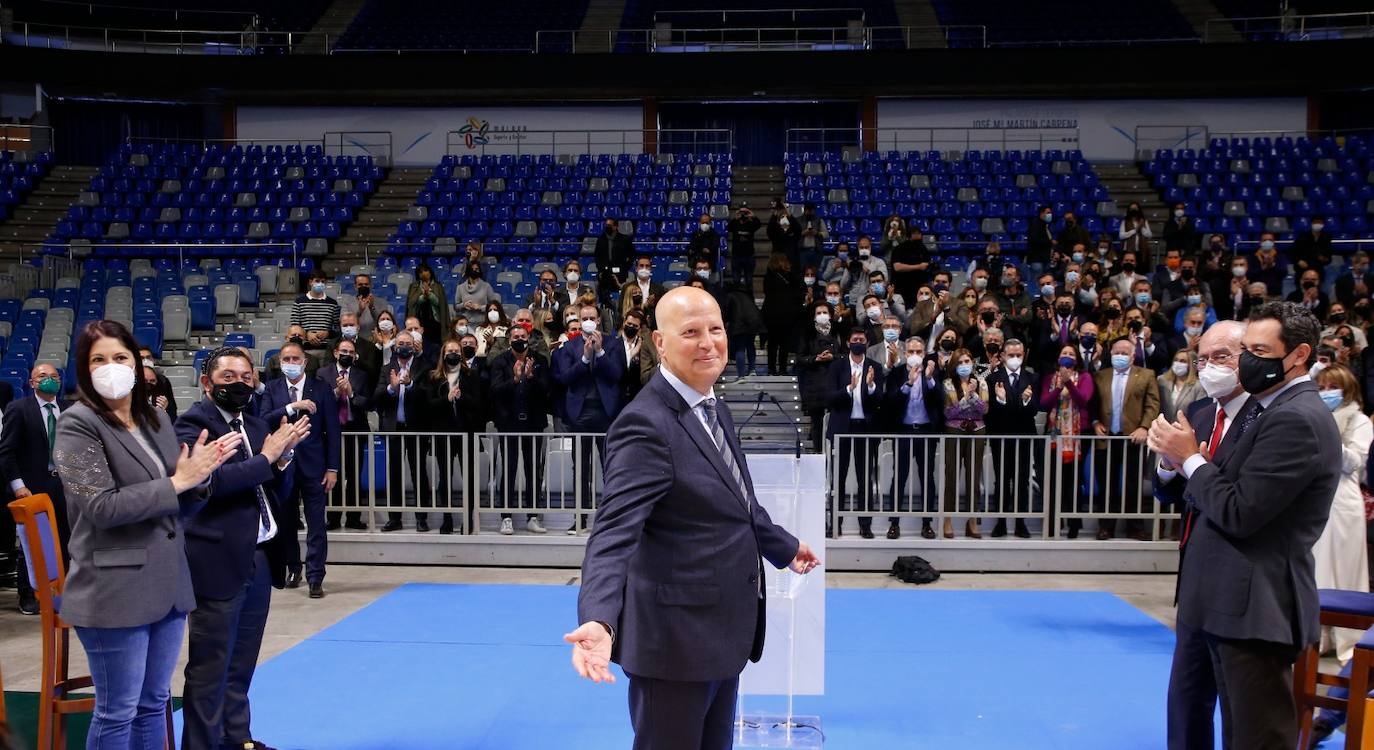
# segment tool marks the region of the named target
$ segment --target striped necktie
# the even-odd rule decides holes
[[[719,451],[725,464],[736,482],[742,496],[745,500],[747,507],[749,503],[749,494],[736,458],[727,441],[716,411],[716,398],[707,398],[699,404],[701,408],[714,443]]]

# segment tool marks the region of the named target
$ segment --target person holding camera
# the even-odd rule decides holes
[[[755,266],[755,234],[763,225],[746,204],[741,204],[735,216],[727,223],[727,234],[729,238],[731,265],[731,276],[736,282],[751,285]]]
[[[628,282],[631,263],[634,256],[634,247],[629,237],[619,232],[619,221],[613,218],[606,218],[602,235],[597,238],[594,255],[598,273],[598,285],[597,289],[598,301],[602,307],[610,308],[612,294],[623,287]]]

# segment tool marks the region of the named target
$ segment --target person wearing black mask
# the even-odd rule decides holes
[[[501,304],[502,298],[484,278],[484,269],[480,262],[470,262],[464,269],[464,280],[458,284],[455,291],[454,302],[456,311],[468,315],[471,320],[482,316],[485,309],[492,303]],[[443,332],[448,333],[446,327]]]
[[[363,490],[358,479],[362,474],[365,438],[361,435],[370,431],[367,415],[372,391],[371,378],[358,359],[359,344],[352,339],[344,338],[335,343],[333,363],[320,368],[317,377],[332,387],[338,410],[338,419],[342,436],[342,466],[341,479],[333,488],[332,505],[360,506]],[[350,530],[367,530],[359,511],[348,511],[343,525]],[[340,529],[340,512],[332,511],[327,514],[327,532]]]
[[[877,441],[861,436],[876,431],[885,382],[882,365],[866,356],[868,337],[863,328],[854,328],[848,336],[848,355],[831,363],[826,373],[827,400],[830,411],[828,438],[838,453],[838,476],[847,478],[851,455],[854,460],[857,497],[843,491],[831,502],[838,502],[840,511],[870,511],[880,504],[880,498],[874,495],[869,480],[876,475]],[[872,539],[871,514],[858,517],[861,538]],[[842,533],[843,517],[832,533],[838,538]]]
[[[1078,328],[1076,344],[1078,358],[1084,371],[1091,374],[1101,370],[1105,363],[1105,359],[1099,337],[1099,328],[1097,324],[1091,321],[1082,321]]]
[[[478,451],[464,448],[462,441],[473,437],[477,428],[475,415],[483,398],[479,374],[464,361],[461,341],[450,338],[441,346],[439,363],[417,384],[418,400],[423,406],[416,413],[419,422],[411,427],[435,434],[418,438],[419,453],[422,458],[432,455],[437,459],[438,473],[430,481],[436,490],[438,507],[447,508],[463,504],[461,495],[455,504],[451,489],[453,485],[452,478],[475,474],[474,468],[463,466],[465,455],[478,455]],[[439,534],[451,534],[454,530],[454,513],[443,513]],[[428,506],[429,496],[422,494],[419,504],[422,508]],[[468,496],[469,506],[475,506],[476,496]],[[454,459],[458,462],[455,470]]]
[[[1061,248],[1071,248],[1076,245],[1081,244],[1086,247],[1093,244],[1091,234],[1086,228],[1079,224],[1074,213],[1070,211],[1063,214],[1063,226],[1056,238],[1056,247]]]
[[[409,332],[397,334],[393,345],[391,362],[383,369],[377,388],[373,393],[372,405],[379,417],[379,431],[391,433],[416,432],[426,407],[419,384],[429,367]],[[428,472],[420,470],[421,449],[416,435],[395,435],[385,440],[387,470],[386,499],[389,507],[398,508],[405,506],[403,478],[407,469],[420,498],[430,498],[432,493]],[[387,523],[381,528],[385,533],[402,529],[402,512],[390,510]],[[426,533],[429,529],[427,514],[416,513],[416,531]]]
[[[595,245],[595,258],[598,274],[597,294],[600,306],[611,309],[612,294],[623,287],[629,279],[635,251],[631,239],[619,232],[619,222],[613,218],[606,218],[602,235],[597,238]]]
[[[1287,301],[1301,305],[1309,310],[1320,320],[1326,317],[1329,301],[1327,295],[1321,288],[1320,273],[1314,269],[1309,269],[1302,272],[1298,280],[1298,288],[1287,296]]]
[[[1230,278],[1229,274],[1233,255],[1226,244],[1224,235],[1218,234],[1212,234],[1199,259],[1198,277],[1214,287],[1218,282],[1225,282]]]
[[[1336,299],[1349,308],[1354,308],[1359,301],[1364,301],[1367,308],[1374,286],[1374,274],[1370,270],[1369,256],[1365,251],[1359,250],[1351,255],[1349,267],[1337,277],[1334,288]],[[1361,321],[1368,322],[1368,316],[1359,316]]]
[[[1118,273],[1107,278],[1108,284],[1116,289],[1119,295],[1128,299],[1132,293],[1132,287],[1138,281],[1149,281],[1148,277],[1137,272],[1137,255],[1133,252],[1127,252],[1122,254]]]
[[[1034,329],[1034,341],[1033,350],[1037,355],[1034,365],[1039,372],[1051,372],[1055,370],[1060,349],[1071,344],[1078,336],[1078,331],[1081,320],[1076,311],[1073,295],[1065,290],[1055,295],[1053,302],[1053,310],[1049,317],[1043,320],[1037,320]]]
[[[254,398],[252,361],[237,348],[223,347],[212,352],[203,365],[201,384],[206,396],[181,415],[175,426],[178,441],[195,446],[204,434],[214,441],[234,430],[242,435],[235,457],[217,468],[209,482],[209,502],[184,526],[185,550],[197,603],[188,620],[188,654],[183,695],[183,748],[203,748],[256,746],[251,736],[249,692],[270,607],[271,589],[284,587],[286,575],[285,545],[296,540],[276,498],[283,487],[283,472],[291,465],[294,447],[310,433],[310,419],[268,425],[248,409]]]
[[[548,424],[550,373],[548,360],[530,350],[528,333],[522,328],[511,328],[510,348],[490,361],[490,398],[496,431],[507,434],[500,437],[505,480],[505,508],[532,509],[547,503],[540,493],[544,483],[545,458],[550,448],[540,434]],[[525,527],[530,533],[543,534],[546,530],[538,513],[528,512]],[[508,512],[502,514],[500,534],[514,534],[513,515]],[[517,481],[523,474],[523,486]]]
[[[622,403],[630,403],[652,376],[658,364],[658,353],[649,337],[651,332],[646,314],[641,309],[632,309],[626,313],[622,327],[621,344],[625,361],[625,369],[620,381],[622,392]]]
[[[372,283],[370,274],[356,274],[354,280],[355,286],[354,305],[345,307],[342,312],[355,312],[357,316],[358,336],[366,340],[372,336],[378,317],[384,312],[394,312],[391,305],[387,300],[372,293]]]
[[[434,344],[442,340],[450,328],[450,311],[445,290],[428,265],[422,263],[416,270],[416,278],[407,291],[406,317],[418,319],[423,332],[422,341],[416,342],[422,352],[426,346],[434,349]]]

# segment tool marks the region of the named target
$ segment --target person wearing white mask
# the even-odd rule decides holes
[[[400,328],[397,324],[394,313],[387,311],[378,316],[376,325],[370,341],[380,354],[380,364],[383,368],[391,362],[392,351],[396,336],[400,332]]]
[[[790,207],[780,199],[773,199],[771,216],[766,229],[766,234],[771,243],[773,253],[781,252],[786,255],[794,267],[800,266],[800,259],[798,253],[798,248],[801,237],[801,223],[790,215]]]
[[[576,260],[569,260],[563,268],[563,282],[557,288],[555,293],[556,307],[560,311],[559,316],[566,316],[571,312],[575,314],[579,301],[590,295],[594,298],[595,293],[591,286],[582,282],[582,269],[580,263]],[[554,332],[562,330],[555,327]]]
[[[206,483],[217,468],[236,453],[241,436],[236,431],[211,442],[203,431],[181,446],[168,415],[150,405],[146,381],[136,375],[138,347],[129,331],[117,322],[105,320],[87,323],[77,342],[74,372],[81,401],[62,412],[53,437],[52,459],[63,484],[71,522],[70,560],[61,601],[61,619],[73,626],[90,662],[96,697],[86,748],[161,747],[165,736],[164,711],[171,694],[171,681],[185,635],[187,615],[196,605],[182,522],[206,505]]]
[[[339,331],[341,310],[339,303],[326,293],[327,276],[322,269],[318,268],[311,273],[308,291],[297,297],[292,309],[290,323],[301,326],[305,332],[305,348],[313,352],[328,350],[328,339],[338,336]]]
[[[1174,355],[1168,370],[1157,377],[1160,396],[1160,408],[1162,414],[1174,414],[1206,395],[1199,380],[1194,364],[1194,359],[1197,355],[1195,346],[1190,349],[1179,349]]]
[[[1153,371],[1133,365],[1137,347],[1130,339],[1122,337],[1113,342],[1110,349],[1110,366],[1094,374],[1095,390],[1099,399],[1098,417],[1092,425],[1097,436],[1127,436],[1130,440],[1102,440],[1096,447],[1095,466],[1106,467],[1096,502],[1096,512],[1123,513],[1139,513],[1141,503],[1142,465],[1145,454],[1143,449],[1149,426],[1160,413],[1159,388]],[[1127,520],[1126,535],[1139,540],[1148,540],[1151,536],[1138,518]],[[1115,536],[1116,519],[1103,518],[1098,521],[1098,540],[1109,540]]]
[[[697,258],[692,265],[692,277],[701,281],[708,293],[719,300],[722,292],[721,281],[706,258]]]
[[[1178,201],[1172,208],[1171,215],[1164,225],[1163,238],[1166,249],[1178,249],[1191,253],[1199,250],[1199,241],[1195,222],[1187,215],[1186,204]]]
[[[881,274],[885,279],[888,275],[888,269],[884,259],[874,256],[871,238],[860,235],[856,248],[856,255],[852,257],[840,282],[843,288],[847,290],[848,297],[852,304],[858,304],[869,291],[869,281],[875,273]]]
[[[815,452],[821,452],[824,446],[822,427],[827,406],[826,370],[839,352],[838,339],[834,332],[830,305],[822,299],[805,306],[797,326],[799,346],[794,359],[802,408],[811,419],[810,441]]]
[[[712,223],[709,214],[702,213],[688,243],[687,254],[690,262],[694,264],[699,260],[704,260],[711,269],[717,268],[720,260],[721,242],[721,234],[717,232]]]
[[[887,374],[881,413],[885,430],[903,436],[894,440],[893,451],[895,458],[892,492],[898,512],[910,512],[919,503],[924,511],[936,510],[936,453],[943,424],[944,386],[936,357],[926,357],[925,341],[915,335],[905,341],[903,362]],[[900,539],[900,518],[889,517],[888,539]],[[921,536],[926,539],[935,538],[931,517],[922,517]],[[892,505],[885,505],[883,510],[889,510]]]
[[[1240,384],[1237,373],[1246,323],[1222,320],[1204,333],[1197,351],[1198,382],[1206,396],[1188,404],[1176,398],[1171,416],[1183,410],[1199,440],[1207,443],[1212,454],[1228,447],[1239,433],[1234,429],[1250,397]],[[1217,694],[1212,658],[1201,631],[1181,621],[1177,627],[1175,651],[1168,692],[1168,718],[1167,731],[1169,746],[1181,748],[1210,746],[1216,736],[1213,724]],[[1179,511],[1180,571],[1194,527],[1201,521],[1195,508],[1184,496],[1187,480],[1166,460],[1160,460],[1153,496],[1162,504],[1171,505]]]
[[[1173,351],[1188,351],[1191,355],[1195,356],[1201,337],[1206,329],[1213,324],[1208,322],[1205,311],[1201,306],[1185,310],[1180,320],[1181,331],[1172,332],[1168,339],[1168,348]]]
[[[902,322],[896,315],[888,313],[883,316],[875,337],[867,350],[866,357],[882,364],[882,374],[885,376],[895,368],[899,368],[904,362],[905,355],[902,340]]]
[[[1023,341],[1011,337],[1002,346],[1003,357],[1000,364],[989,373],[987,380],[992,396],[985,421],[987,434],[1014,437],[992,438],[989,443],[993,464],[993,510],[1002,514],[1015,514],[1014,535],[1019,538],[1030,538],[1025,517],[1034,511],[1030,476],[1039,476],[1039,454],[1029,437],[1037,434],[1036,417],[1040,410],[1036,395],[1038,376],[1025,365],[1025,346]],[[991,535],[995,538],[1005,537],[1007,531],[1006,516],[1002,515],[996,522]]]
[[[1311,218],[1310,231],[1297,233],[1287,251],[1288,258],[1295,270],[1295,275],[1310,269],[1323,274],[1331,262],[1333,253],[1332,233],[1326,231],[1326,221],[1324,217],[1317,216]]]
[[[580,335],[571,338],[553,354],[553,378],[564,387],[561,405],[554,408],[561,411],[570,432],[589,433],[577,438],[577,453],[574,464],[574,475],[582,501],[582,511],[591,510],[594,493],[592,451],[595,446],[598,456],[605,456],[605,433],[624,405],[620,385],[626,363],[619,336],[604,337],[600,329],[600,313],[595,304],[584,304],[579,308]],[[575,535],[585,528],[588,516],[577,512],[567,534]]]
[[[640,255],[635,262],[633,277],[623,285],[620,291],[619,320],[623,322],[628,311],[635,308],[643,310],[649,318],[651,330],[654,326],[653,310],[658,301],[665,293],[665,288],[659,283],[653,280],[653,261],[648,255]]]
[[[357,364],[367,376],[367,391],[374,387],[381,368],[381,352],[377,347],[368,345],[364,339],[358,314],[354,313],[343,313],[340,320],[341,326],[341,335],[334,345],[337,350],[338,341],[350,341],[354,346],[354,351]],[[323,363],[326,365],[333,364],[333,360]]]
[[[477,345],[477,356],[486,357],[488,352],[498,341],[502,341],[503,348],[509,331],[510,323],[506,316],[503,305],[497,302],[487,304],[482,316],[482,322],[471,333],[476,337]],[[455,338],[461,339],[464,334],[458,334]]]

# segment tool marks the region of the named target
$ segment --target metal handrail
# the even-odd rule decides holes
[[[492,54],[511,53],[531,54],[536,53],[537,49],[516,47],[510,48],[360,48],[330,47],[327,54],[377,54],[392,55],[413,54],[481,54],[488,53]]]
[[[1337,32],[1355,29],[1364,29],[1374,34],[1374,11],[1313,14],[1299,14],[1207,19],[1204,28],[1204,39],[1208,42],[1214,41],[1213,26],[1228,25],[1231,32],[1243,35],[1252,33],[1274,35],[1273,39],[1295,41],[1311,40],[1311,34],[1318,32]],[[1229,36],[1225,31],[1216,31],[1216,37],[1221,38]],[[1344,21],[1360,21],[1351,25]],[[1259,27],[1251,29],[1251,25]]]
[[[1001,149],[1018,148],[1078,148],[1080,130],[1075,127],[980,128],[948,127],[908,127],[886,128],[853,127],[849,128],[793,128],[786,131],[787,152],[822,151],[863,146],[872,151]],[[865,136],[872,136],[872,148],[867,147]]]
[[[1155,150],[1162,148],[1194,148],[1192,144],[1195,138],[1200,138],[1203,148],[1209,141],[1208,127],[1204,124],[1190,124],[1186,125],[1137,125],[1132,133],[1137,159],[1142,160],[1150,158]],[[1152,143],[1159,140],[1160,146],[1142,146],[1142,139]],[[1160,135],[1151,135],[1151,131],[1163,131]]]
[[[362,155],[371,156],[379,166],[390,167],[393,162],[393,133],[389,131],[330,131],[325,133],[322,139],[326,156]],[[351,149],[359,153],[344,153]]]
[[[923,43],[923,40],[939,36],[944,45],[957,41],[962,44],[974,42],[974,48],[985,48],[989,46],[986,26],[977,24],[954,25],[910,26],[878,26],[865,28],[868,49],[887,49],[882,39],[892,32],[901,32],[903,47],[911,49],[937,46]]]
[[[828,13],[857,13],[857,20],[862,21],[866,19],[866,12],[860,8],[836,7],[820,7],[816,8],[735,8],[701,9],[663,10],[654,11],[653,19],[657,22],[660,15],[679,16],[709,16],[720,15],[722,22],[727,21],[729,14],[790,14],[790,18],[795,21],[799,13],[815,14]]]
[[[77,0],[39,0],[45,4],[74,6],[86,9],[88,13],[94,13],[97,9],[130,10],[145,13],[150,15],[170,13],[175,20],[180,20],[181,14],[212,16],[246,17],[252,25],[257,26],[259,16],[256,12],[208,8],[168,8],[149,6],[128,5],[112,3],[100,3]]]
[[[323,38],[325,51],[329,49],[329,37],[311,32],[284,32],[255,29],[232,30],[178,29],[145,29],[72,25],[21,21],[15,21],[10,31],[3,35],[4,43],[23,47],[60,48],[92,51],[166,53],[176,54],[197,53],[214,53],[232,50],[240,54],[249,54],[261,49],[291,50],[310,39]]]
[[[1095,47],[1119,45],[1124,46],[1144,46],[1162,44],[1204,44],[1204,37],[1190,36],[1184,37],[1114,39],[1056,40],[1018,41],[1000,41],[992,42],[988,46],[998,48],[1057,47]]]
[[[296,145],[300,146],[313,145],[324,146],[324,138],[314,139],[284,138],[189,138],[167,137],[140,137],[128,137],[127,142],[131,144],[139,142],[164,143],[187,143],[198,144],[205,147],[211,144],[254,145]]]
[[[299,259],[295,243],[278,241],[258,242],[239,242],[224,245],[198,244],[192,242],[154,243],[115,242],[109,243],[94,242],[84,243],[74,243],[69,241],[65,243],[57,242],[36,242],[19,244],[19,256],[21,263],[27,251],[33,257],[60,257],[75,261],[83,259],[98,248],[111,247],[156,250],[175,250],[179,264],[185,260],[185,254],[188,250],[195,249],[223,248],[227,251],[244,248],[276,249],[283,252],[277,253],[284,257],[285,251],[289,250],[294,268],[298,265]],[[155,255],[164,257],[172,253],[150,253],[150,257]]]
[[[901,48],[930,48],[957,43],[963,46],[988,47],[987,30],[985,25],[947,25],[943,26],[873,26],[857,30],[846,27],[794,27],[752,26],[713,28],[628,29],[614,28],[537,30],[534,51],[540,53],[613,53],[625,47],[631,52],[688,51],[700,46],[758,50],[817,49],[893,49],[892,40],[900,36]]]
[[[526,153],[537,154],[651,153],[664,151],[664,147],[679,148],[689,144],[691,153],[728,153],[734,150],[733,131],[725,128],[703,129],[654,129],[490,130],[470,124],[462,129],[448,131],[446,135],[446,155],[470,153],[486,154],[488,149],[504,154],[522,155]],[[691,134],[690,144],[679,141],[677,137],[683,134]],[[502,134],[508,137],[497,141]]]

